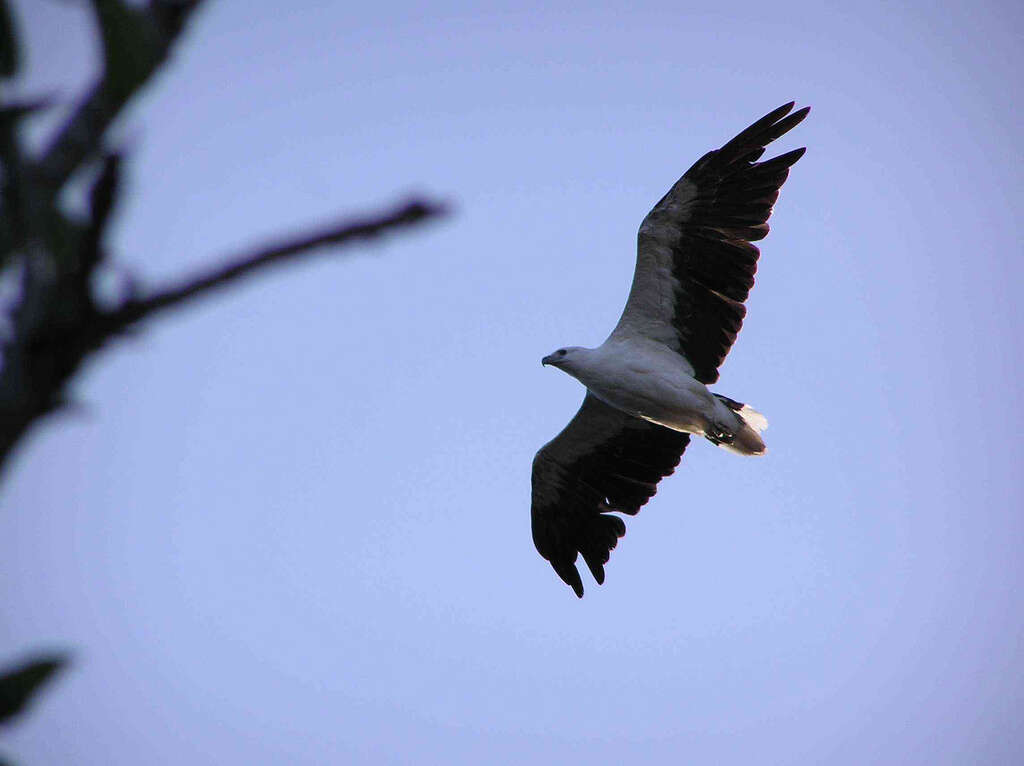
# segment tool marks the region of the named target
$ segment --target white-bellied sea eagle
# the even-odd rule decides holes
[[[582,598],[583,586],[575,561],[580,553],[599,585],[604,579],[604,565],[626,528],[622,519],[611,512],[633,515],[655,494],[658,481],[673,472],[693,433],[740,455],[762,455],[766,447],[760,436],[768,421],[750,406],[709,391],[745,317],[744,303],[753,284],[759,250],[752,242],[764,238],[770,230],[767,221],[791,166],[805,153],[803,147],[759,163],[767,145],[803,121],[810,107],[792,112],[792,102],[767,114],[720,148],[704,155],[681,177],[645,217],[638,232],[638,252],[632,286],[621,318],[609,337],[598,348],[564,347],[543,358],[542,364],[555,366],[578,379],[588,389],[580,409],[564,430],[538,452],[533,462],[531,515],[534,544],[558,575]]]

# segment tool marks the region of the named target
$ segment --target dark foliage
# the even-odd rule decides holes
[[[441,215],[445,206],[429,200],[410,200],[386,210],[355,218],[347,215],[298,235],[248,250],[198,275],[146,292],[130,291],[113,307],[98,306],[91,287],[97,270],[112,260],[105,246],[105,233],[115,211],[125,162],[121,152],[109,146],[107,131],[124,108],[164,65],[195,11],[203,4],[201,0],[153,0],[139,7],[118,0],[90,0],[102,44],[103,72],[37,157],[24,153],[19,131],[24,119],[49,105],[42,101],[0,104],[0,272],[19,281],[19,296],[7,310],[6,332],[0,350],[0,472],[15,447],[39,418],[64,404],[67,386],[86,358],[142,320],[227,285],[266,266],[292,260],[313,250],[377,236]],[[65,212],[57,201],[73,176],[99,166],[90,191],[88,217],[82,221]],[[0,6],[0,77],[16,76],[19,62],[16,28],[5,1]]]
[[[94,301],[93,278],[99,268],[113,261],[104,238],[117,204],[125,162],[123,152],[110,145],[108,130],[127,105],[163,67],[203,0],[157,0],[131,5],[120,0],[89,0],[102,46],[102,72],[40,152],[28,154],[22,146],[24,120],[52,105],[45,99],[14,101],[6,97],[0,104],[0,278],[18,282],[17,296],[1,311],[0,326],[0,472],[8,465],[11,452],[41,417],[63,405],[67,387],[85,360],[108,342],[160,312],[176,308],[274,264],[289,263],[311,252],[383,235],[445,213],[442,203],[417,198],[357,217],[343,215],[292,236],[244,250],[201,273],[152,290],[127,290],[112,307]],[[28,662],[0,678],[0,722],[23,711],[39,689],[67,661],[61,656],[47,656]],[[18,76],[21,54],[16,19],[6,0],[0,0],[0,83]],[[95,172],[88,198],[88,212],[84,219],[66,213],[58,199],[77,174]]]

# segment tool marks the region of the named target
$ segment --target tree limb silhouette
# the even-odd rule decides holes
[[[92,299],[89,276],[103,258],[83,258],[83,271],[67,274],[66,284],[58,284],[52,295],[61,296],[68,306],[80,306],[75,320],[46,323],[31,333],[17,333],[3,348],[3,363],[0,369],[0,471],[14,446],[36,419],[56,409],[62,404],[65,385],[87,356],[144,319],[208,294],[273,265],[285,263],[327,246],[340,246],[380,236],[442,214],[447,210],[441,203],[413,199],[393,209],[339,222],[235,256],[208,272],[147,293],[130,294],[112,309],[100,309]]]
[[[109,150],[109,129],[137,93],[166,65],[176,44],[203,0],[151,0],[143,5],[131,5],[121,0],[89,0],[101,44],[103,71],[66,120],[37,154],[27,153],[22,147],[21,128],[24,119],[52,105],[48,100],[2,100],[0,114],[0,283],[17,283],[16,295],[0,312],[7,313],[0,342],[0,477],[14,448],[38,419],[63,405],[67,385],[89,355],[149,317],[180,306],[276,264],[290,263],[316,250],[381,236],[440,216],[447,211],[444,204],[426,198],[409,200],[392,208],[355,217],[339,215],[336,221],[245,251],[196,276],[148,292],[131,289],[110,307],[97,303],[92,285],[97,270],[112,261],[105,247],[105,233],[116,209],[123,162],[121,153]],[[18,76],[21,57],[15,19],[6,0],[0,0],[0,80]],[[88,215],[84,218],[66,213],[59,200],[70,181],[99,164],[88,194]]]
[[[39,690],[69,663],[66,654],[49,653],[24,660],[17,667],[7,668],[0,673],[0,724],[21,714],[30,704]]]
[[[390,211],[374,213],[357,219],[341,221],[291,239],[264,246],[251,252],[228,259],[223,265],[208,273],[165,288],[140,299],[130,299],[119,309],[106,315],[106,320],[118,324],[126,325],[170,307],[175,307],[188,300],[204,295],[217,288],[233,283],[243,277],[272,265],[283,263],[318,248],[348,244],[353,241],[374,238],[399,228],[418,223],[427,218],[444,214],[447,210],[443,204],[422,200],[412,200],[401,204]]]

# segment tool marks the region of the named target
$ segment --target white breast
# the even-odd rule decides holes
[[[585,365],[573,373],[598,398],[621,411],[677,430],[701,433],[714,410],[714,400],[707,388],[692,376],[692,369],[680,355],[658,343],[625,343],[611,341],[592,351]]]

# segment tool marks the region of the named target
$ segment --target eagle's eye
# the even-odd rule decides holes
[[[565,356],[567,352],[566,349],[561,349],[556,352],[560,356]]]

